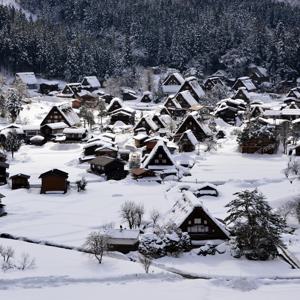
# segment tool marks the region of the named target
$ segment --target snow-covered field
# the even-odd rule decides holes
[[[298,183],[290,184],[286,179],[282,171],[286,167],[287,159],[285,155],[246,155],[238,152],[235,136],[231,136],[232,127],[226,125],[227,139],[220,143],[217,152],[176,156],[177,160],[195,160],[195,164],[191,171],[191,176],[185,177],[180,181],[167,181],[161,184],[154,182],[138,182],[128,178],[121,181],[103,181],[98,177],[87,172],[89,164],[79,164],[78,159],[82,152],[82,144],[57,144],[50,142],[41,147],[25,145],[15,154],[15,158],[10,160],[9,174],[25,173],[31,176],[30,180],[33,185],[40,184],[39,175],[50,169],[57,168],[69,173],[71,183],[85,176],[88,181],[86,192],[78,193],[73,184],[67,194],[40,195],[38,187],[33,187],[29,190],[11,190],[8,185],[0,187],[0,193],[6,195],[4,201],[7,206],[8,215],[0,219],[0,232],[72,246],[82,246],[88,234],[110,223],[117,227],[122,223],[120,216],[120,207],[127,200],[132,200],[145,206],[145,220],[149,220],[149,215],[152,209],[158,209],[163,217],[168,212],[180,194],[180,187],[185,186],[195,187],[204,182],[212,182],[218,185],[219,197],[201,197],[202,202],[216,218],[226,217],[226,204],[234,198],[233,194],[247,188],[257,188],[264,193],[273,208],[277,208],[299,194]],[[202,257],[193,252],[184,254],[178,258],[168,257],[156,260],[150,274],[146,276],[140,264],[128,261],[126,257],[105,257],[103,265],[99,266],[86,255],[73,251],[15,241],[0,239],[0,245],[12,245],[18,255],[26,251],[36,259],[36,268],[32,270],[0,272],[0,299],[51,299],[62,296],[80,300],[88,294],[90,300],[105,295],[110,299],[117,299],[125,296],[134,299],[180,299],[187,295],[199,299],[215,299],[219,297],[234,299],[251,299],[255,297],[278,299],[288,295],[297,295],[300,290],[300,270],[293,270],[281,260],[258,262],[232,258],[227,247],[226,254]],[[53,104],[67,101],[56,97],[34,98],[32,103],[21,112],[20,119],[30,124],[39,124]],[[289,248],[300,260],[300,234],[299,229],[294,236],[289,235],[285,237]],[[212,280],[188,280],[169,272],[170,268],[186,273],[213,278]],[[124,143],[128,137],[120,135],[116,136],[119,143]]]

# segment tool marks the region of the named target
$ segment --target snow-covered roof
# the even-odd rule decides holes
[[[143,163],[143,168],[146,168],[151,169],[151,167],[150,163],[159,148],[162,148],[163,150],[170,160],[173,166],[175,166],[175,162],[169,150],[165,144],[164,141],[160,140],[156,143],[156,144]],[[168,168],[170,166],[161,166],[162,169]],[[155,169],[160,168],[159,166],[155,166]]]
[[[181,126],[185,123],[188,118],[193,118],[196,123],[202,130],[207,136],[211,136],[212,135],[212,131],[211,130],[207,125],[202,122],[199,122],[195,117],[193,114],[188,114],[182,122],[177,131],[180,131]]]
[[[179,85],[182,85],[184,83],[184,79],[182,75],[180,73],[176,72],[169,74],[165,79],[162,84],[165,85],[166,83],[169,78],[169,77],[174,76],[179,83]]]
[[[54,123],[48,123],[42,126],[42,127],[46,126],[54,130],[57,129],[62,129],[68,127],[68,125],[66,123],[62,122],[58,122]]]
[[[123,229],[105,229],[104,231],[103,229],[103,234],[108,236],[109,238],[109,243],[116,245],[117,244],[121,245],[124,244],[128,245],[129,244],[134,244],[138,242],[138,240],[140,232],[139,230]]]
[[[186,135],[186,136],[189,140],[194,146],[198,144],[198,141],[193,132],[189,129],[190,130],[186,130],[181,136],[178,142],[180,142],[181,139]]]
[[[68,122],[70,126],[74,126],[80,124],[80,119],[76,112],[75,112],[69,104],[62,104],[58,106],[57,107],[57,108],[67,121]]]
[[[88,129],[82,128],[65,128],[63,131],[64,134],[83,134],[88,131],[86,130]]]
[[[111,145],[105,144],[107,145],[104,145],[94,150],[96,151],[94,152],[106,150],[118,151],[118,148]]]
[[[180,95],[181,95],[188,104],[192,107],[194,105],[198,105],[198,103],[195,98],[194,98],[190,92],[191,91],[185,90],[187,91],[183,91],[177,94]]]
[[[34,142],[43,141],[45,138],[43,136],[39,135],[36,135],[30,138],[31,143],[32,142]]]
[[[100,88],[101,86],[101,85],[97,77],[95,76],[87,76],[83,78],[82,83],[83,85],[84,81],[87,81],[89,86],[93,88]],[[83,86],[85,86],[84,84]]]
[[[23,125],[22,127],[24,132],[25,131],[29,131],[33,130],[31,131],[36,131],[40,130],[40,125],[38,124],[36,125]]]
[[[16,77],[20,79],[24,84],[29,85],[36,85],[38,83],[35,75],[33,72],[19,72],[21,73],[16,73]]]
[[[203,90],[195,77],[190,77],[185,80],[188,81],[190,85],[198,97],[200,98],[204,96],[205,96],[205,92]]]
[[[166,103],[170,101],[172,102],[176,109],[182,109],[182,107],[178,102],[174,96],[169,96],[166,100],[164,104],[165,105],[166,105]],[[167,109],[167,106],[165,106],[166,107]]]
[[[246,87],[248,91],[252,91],[257,89],[256,88],[253,82],[249,77],[245,76],[246,77],[241,77],[237,79],[237,81],[241,81],[245,87]]]
[[[120,98],[114,97],[116,98],[113,98],[107,108],[107,111],[109,111],[112,106],[116,103],[119,103],[122,108],[122,100]]]
[[[136,126],[136,128],[138,124],[139,125],[143,120],[148,124],[151,129],[151,130],[156,131],[158,130],[158,126],[156,124],[152,119],[152,116],[150,115],[146,115],[148,116],[143,117],[138,123]]]
[[[267,117],[284,116],[300,116],[300,109],[283,109],[281,110],[266,110],[263,115]]]
[[[214,217],[211,214],[204,206],[202,202],[190,191],[183,191],[182,196],[174,205],[166,218],[171,222],[176,224],[179,228],[186,219],[193,211],[196,207],[199,207],[203,209],[203,210],[206,214],[227,237],[229,237],[229,233],[228,232],[220,222]]]

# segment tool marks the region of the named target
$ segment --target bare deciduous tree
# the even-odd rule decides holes
[[[0,256],[1,256],[3,260],[1,266],[2,270],[4,270],[5,271],[14,267],[12,260],[14,256],[14,252],[13,248],[9,247],[4,247],[0,245]]]
[[[139,261],[142,265],[144,269],[146,274],[150,273],[149,272],[150,267],[152,263],[152,259],[150,257],[142,255],[139,255]]]
[[[299,161],[294,159],[290,159],[289,161],[286,169],[284,169],[284,174],[291,184],[292,184],[295,179],[299,177],[300,173],[300,165]]]
[[[109,237],[106,235],[104,235],[99,232],[93,232],[91,233],[90,233],[84,245],[85,249],[94,257],[95,257],[99,264],[101,264],[104,252],[108,250],[108,243]]]
[[[30,257],[31,256],[27,253],[23,253],[20,260],[18,266],[16,267],[20,270],[22,270],[33,269],[35,266],[35,259]]]
[[[156,225],[159,218],[160,218],[160,214],[158,210],[154,209],[153,209],[150,214],[150,217],[153,223],[153,225]]]
[[[121,207],[121,216],[123,220],[127,222],[130,229],[135,228],[133,227],[138,227],[141,225],[142,219],[144,212],[144,208],[142,204],[136,204],[135,202],[131,201],[126,201]]]

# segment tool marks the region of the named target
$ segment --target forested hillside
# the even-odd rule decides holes
[[[300,9],[281,3],[265,0],[125,0],[20,0],[22,7],[38,15],[40,19],[35,22],[28,20],[16,11],[0,6],[0,63],[13,71],[31,70],[48,76],[59,77],[69,80],[77,80],[80,75],[96,74],[101,78],[112,75],[119,75],[126,69],[139,65],[144,66],[166,65],[183,70],[192,66],[207,74],[221,68],[225,69],[234,76],[243,74],[246,67],[252,62],[267,67],[272,75],[277,74],[278,79],[284,79],[294,72],[300,72]]]

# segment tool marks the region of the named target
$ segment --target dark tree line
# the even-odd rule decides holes
[[[14,10],[0,6],[0,64],[13,71],[31,70],[49,76],[64,78],[68,80],[77,80],[80,75],[96,74],[101,78],[113,75],[120,75],[127,68],[138,66],[147,66],[166,65],[183,70],[195,66],[199,72],[211,73],[221,68],[225,69],[234,76],[243,74],[249,63],[255,63],[267,67],[279,80],[287,78],[293,72],[300,73],[300,9],[268,0],[126,0],[67,0],[63,1],[53,0],[20,0],[23,6],[39,16],[39,21],[33,22]]]

